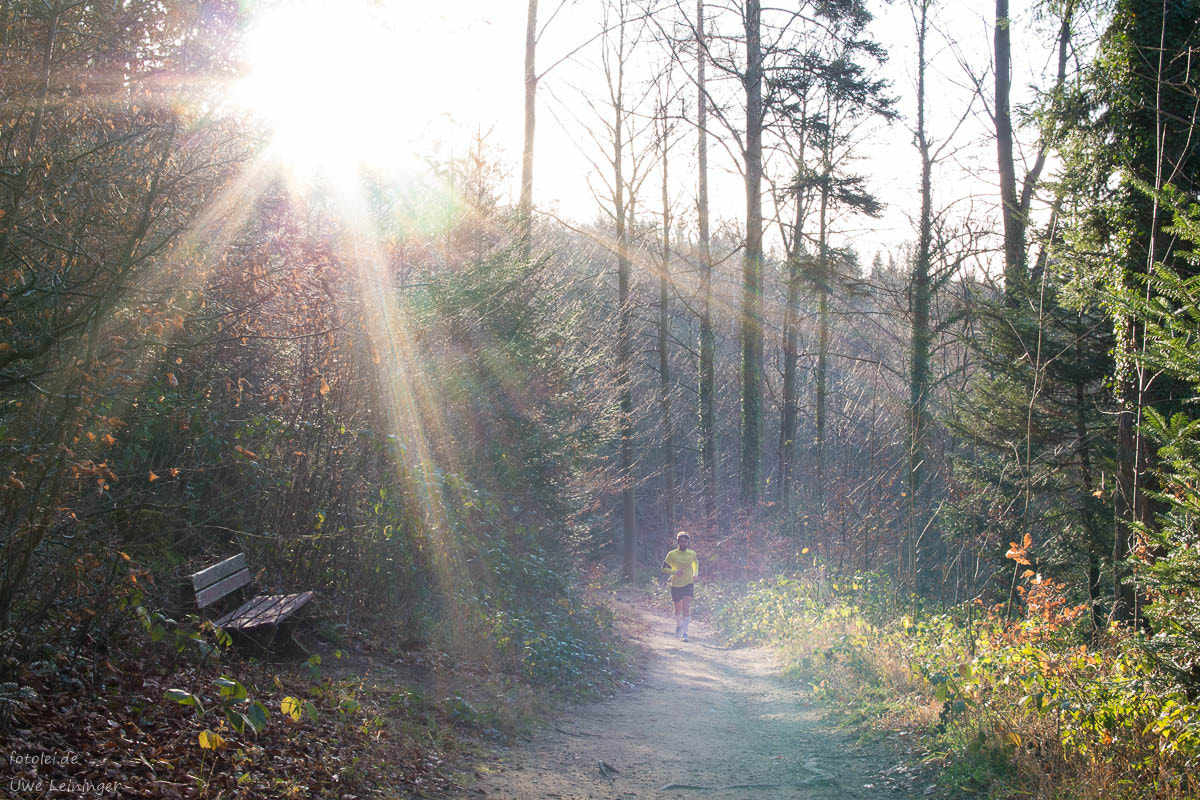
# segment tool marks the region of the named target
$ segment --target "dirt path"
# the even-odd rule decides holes
[[[901,790],[899,776],[891,777],[894,761],[858,748],[850,735],[830,725],[802,694],[779,679],[775,655],[764,649],[723,650],[716,646],[704,625],[693,621],[690,644],[674,639],[672,619],[638,610],[648,626],[642,644],[652,652],[647,677],[641,685],[609,702],[577,708],[536,741],[500,750],[495,762],[480,766],[481,781],[467,790],[468,796],[521,800],[552,798],[567,800],[629,800],[636,798],[801,798],[808,800],[855,798],[878,800],[921,795],[921,791]]]

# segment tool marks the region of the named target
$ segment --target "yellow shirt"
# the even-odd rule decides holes
[[[677,569],[682,569],[681,573],[671,575],[669,582],[672,587],[682,587],[693,583],[698,575],[698,559],[695,551],[689,549],[682,551],[678,547],[667,554],[663,563],[662,572],[673,573]]]

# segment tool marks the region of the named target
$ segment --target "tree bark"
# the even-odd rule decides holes
[[[827,156],[823,159],[824,179],[820,188],[818,231],[818,246],[816,276],[816,286],[818,310],[817,357],[815,377],[814,438],[814,471],[813,480],[815,508],[818,514],[823,514],[825,494],[825,434],[827,423],[827,396],[830,329],[830,317],[829,297],[830,271],[828,248],[828,216],[830,168]]]
[[[623,105],[623,72],[625,64],[624,17],[622,15],[614,104],[613,147],[615,235],[616,240],[619,296],[617,378],[620,401],[621,431],[620,451],[622,488],[623,572],[626,579],[633,579],[636,563],[636,503],[633,468],[633,441],[632,340],[631,261],[629,254],[629,225],[623,168],[624,152],[624,125],[626,112]]]
[[[699,424],[701,465],[703,476],[705,518],[711,523],[715,520],[717,487],[716,472],[715,393],[715,342],[712,325],[712,263],[710,242],[707,151],[706,45],[704,30],[704,0],[697,0],[697,74],[698,94],[697,117],[698,139],[698,212],[699,254],[701,261],[701,316],[699,330]]]
[[[745,141],[746,237],[743,262],[742,329],[742,422],[741,501],[745,511],[753,511],[758,504],[760,485],[763,343],[762,316],[762,203],[761,192],[762,170],[762,89],[761,10],[759,0],[747,0],[744,19],[747,64],[744,82],[746,97],[746,130]]]
[[[663,219],[662,257],[660,270],[659,289],[658,343],[660,378],[660,403],[663,425],[662,438],[663,458],[664,530],[669,537],[675,528],[676,511],[675,506],[675,451],[672,415],[670,365],[668,349],[670,313],[670,202],[668,182],[668,148],[666,110],[664,106],[662,116],[662,197]]]
[[[792,487],[792,477],[798,410],[797,368],[799,315],[798,311],[799,297],[804,275],[803,223],[806,211],[807,191],[799,182],[805,171],[805,158],[807,111],[807,97],[802,101],[796,128],[799,138],[796,161],[797,184],[795,215],[787,261],[788,272],[783,327],[783,378],[779,449],[779,500],[781,511],[791,530],[790,518]]]
[[[518,213],[520,244],[523,255],[528,259],[532,246],[532,206],[537,75],[535,65],[535,57],[537,34],[537,0],[529,0],[528,5],[524,78],[525,105],[521,189]]]
[[[792,487],[791,482],[798,411],[797,382],[798,332],[798,317],[797,308],[803,274],[803,250],[801,240],[804,209],[803,199],[798,191],[792,243],[788,257],[788,274],[783,329],[783,378],[779,452],[779,502],[784,518],[788,518],[791,508]]]
[[[1048,141],[1040,142],[1036,159],[1024,178],[1018,195],[1011,110],[1012,60],[1011,51],[1011,25],[1008,0],[997,0],[994,37],[996,67],[995,78],[995,94],[998,171],[1000,183],[1002,220],[1004,237],[1005,304],[1012,308],[1020,303],[1020,287],[1027,279],[1026,236],[1033,194],[1045,165],[1048,151]],[[1058,39],[1058,56],[1055,92],[1059,92],[1065,84],[1071,37],[1071,26],[1077,2],[1072,0],[1063,6]]]
[[[921,190],[917,248],[914,255],[910,281],[912,324],[910,343],[909,388],[909,451],[908,478],[909,520],[903,551],[905,581],[910,591],[915,589],[917,570],[917,541],[923,528],[922,497],[927,456],[925,447],[927,406],[930,388],[929,358],[932,341],[930,318],[932,257],[932,195],[931,180],[932,158],[925,117],[926,105],[926,51],[928,0],[919,0],[918,21],[917,130],[916,141],[921,162],[920,186]]]
[[[1005,301],[1011,307],[1019,302],[1019,289],[1025,278],[1025,215],[1019,206],[1017,196],[1010,100],[1012,73],[1010,23],[1007,0],[996,0],[996,14],[994,30],[995,66],[995,115],[1002,216],[1004,235],[1004,253]]]
[[[1129,396],[1137,391],[1126,384],[1118,395],[1121,409],[1118,413],[1117,452],[1116,532],[1114,537],[1112,559],[1113,564],[1112,607],[1111,615],[1114,620],[1125,621],[1134,620],[1136,612],[1136,590],[1129,578],[1129,568],[1125,565],[1134,539],[1133,522],[1145,522],[1148,516],[1146,503],[1139,481],[1140,476],[1138,446],[1140,439],[1136,433],[1136,401]]]

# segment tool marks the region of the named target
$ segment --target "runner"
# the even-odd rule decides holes
[[[686,531],[680,531],[677,535],[677,548],[669,552],[664,559],[662,571],[670,574],[669,584],[674,605],[676,628],[676,636],[681,638],[684,643],[688,641],[688,626],[690,622],[690,607],[693,596],[694,583],[698,576],[698,559],[695,551],[689,549],[690,538]]]

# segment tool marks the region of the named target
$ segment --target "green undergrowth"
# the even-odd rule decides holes
[[[1200,790],[1200,704],[1187,687],[1174,684],[1147,658],[1144,638],[1116,629],[1092,633],[1082,606],[1070,607],[1054,582],[1027,575],[1019,617],[1006,623],[998,610],[970,603],[942,610],[911,603],[898,610],[886,580],[877,574],[835,579],[799,575],[725,588],[713,621],[731,644],[772,644],[784,651],[787,676],[810,687],[815,695],[867,738],[891,738],[904,731],[919,732],[927,762],[938,765],[942,788],[963,797],[1027,797],[1066,800],[1195,798]]]
[[[573,701],[593,700],[607,693],[624,674],[631,662],[618,633],[609,590],[597,581],[577,581],[572,573],[555,566],[530,536],[519,554],[511,544],[498,539],[483,553],[491,578],[487,588],[461,596],[459,601],[472,610],[471,627],[494,653],[505,670],[538,687]]]

